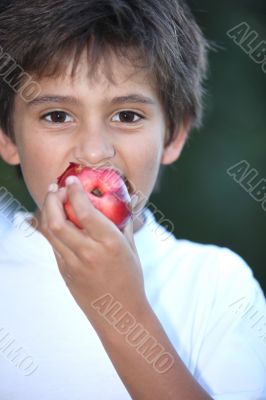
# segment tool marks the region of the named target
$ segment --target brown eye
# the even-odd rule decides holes
[[[135,114],[136,113],[130,112],[122,112],[119,114],[121,122],[134,122]]]
[[[117,122],[128,123],[133,123],[138,122],[142,119],[144,118],[139,114],[135,112],[131,111],[122,111],[118,113],[113,117],[113,121]]]
[[[72,119],[66,112],[60,111],[53,111],[43,116],[43,119],[51,123],[62,123],[71,122],[72,120]]]

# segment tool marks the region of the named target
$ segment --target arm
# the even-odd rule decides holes
[[[174,349],[146,299],[142,271],[133,238],[132,223],[128,225],[124,233],[120,232],[117,227],[91,205],[80,184],[77,183],[61,191],[48,194],[42,212],[42,231],[54,248],[57,259],[59,269],[72,295],[94,327],[119,375],[133,399],[140,400],[183,399],[192,400],[211,399],[208,395],[194,379]],[[84,229],[80,231],[66,219],[63,209],[63,203],[67,195],[70,200],[75,212]],[[140,337],[136,337],[135,333],[139,333]]]

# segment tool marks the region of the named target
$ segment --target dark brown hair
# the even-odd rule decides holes
[[[206,70],[206,52],[207,44],[188,7],[180,0],[27,0],[3,1],[3,6],[0,10],[0,126],[7,135],[14,139],[12,123],[14,98],[25,77],[25,73],[40,77],[60,74],[70,58],[74,59],[73,74],[83,49],[87,49],[92,72],[96,68],[98,61],[103,57],[107,57],[111,49],[116,55],[125,57],[133,63],[132,54],[128,49],[134,49],[136,65],[147,69],[154,77],[171,132],[176,125],[187,115],[195,125],[201,120],[202,102],[202,83]]]

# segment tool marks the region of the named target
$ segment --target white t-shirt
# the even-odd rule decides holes
[[[241,258],[229,250],[212,245],[204,245],[185,240],[176,239],[155,222],[153,214],[146,209],[146,223],[134,236],[144,273],[146,293],[150,303],[176,350],[192,374],[215,400],[266,400],[266,307],[264,295],[251,270]],[[51,246],[44,236],[34,230],[25,222],[26,214],[20,212],[16,214],[13,228],[5,231],[0,240],[0,400],[126,400],[130,397],[106,353],[94,329],[71,295],[59,272]]]
[[[9,220],[1,211],[1,201],[0,204],[0,238],[2,234],[8,229],[10,229],[11,225],[11,221],[9,221]],[[1,246],[0,248],[1,250]]]

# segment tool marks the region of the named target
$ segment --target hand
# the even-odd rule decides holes
[[[41,213],[41,230],[53,246],[60,271],[71,293],[94,327],[106,351],[132,398],[137,399],[211,399],[208,395],[193,378],[176,352],[159,321],[148,303],[145,295],[142,269],[135,246],[133,236],[133,225],[131,221],[122,233],[117,227],[92,205],[81,184],[78,182],[70,186],[47,194]],[[152,364],[144,359],[143,355],[115,329],[110,329],[110,325],[90,304],[106,294],[110,294],[115,300],[120,302],[126,312],[130,312],[144,328],[149,338],[157,342],[163,351],[174,358],[174,362],[169,370],[164,373],[159,374]],[[75,212],[83,227],[82,231],[66,219],[62,203],[69,198]]]
[[[125,307],[129,308],[133,311],[138,310],[140,305],[147,303],[145,293],[142,269],[133,238],[133,223],[132,218],[125,229],[121,231],[105,216],[93,206],[79,181],[77,179],[75,183],[59,190],[56,184],[53,191],[48,192],[41,211],[41,231],[50,242],[54,250],[60,272],[73,296],[88,318],[92,317],[93,311],[91,303],[108,292]],[[66,219],[63,204],[68,197],[83,229],[79,229]]]

